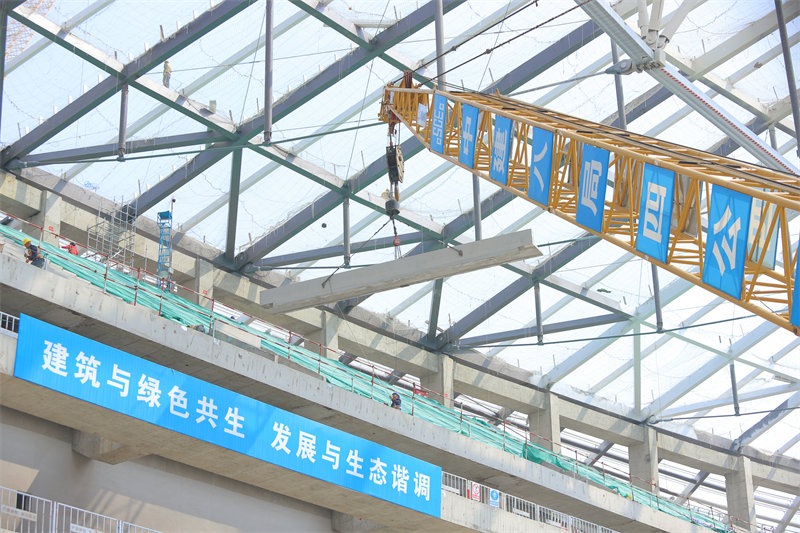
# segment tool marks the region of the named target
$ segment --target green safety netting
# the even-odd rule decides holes
[[[223,314],[205,308],[167,290],[162,290],[126,272],[126,268],[107,268],[105,263],[74,255],[47,242],[40,245],[49,263],[57,266],[128,302],[158,311],[164,317],[190,327],[201,326],[212,333],[215,322],[221,321],[260,336],[262,348],[277,354],[321,375],[327,382],[355,393],[387,404],[392,392],[408,393],[333,359],[321,358],[319,354],[291,344],[269,334],[240,323]],[[722,533],[730,531],[729,526],[721,521],[660,498],[645,490],[636,487],[598,470],[529,442],[517,440],[478,417],[463,414],[423,395],[413,394],[401,407],[403,412],[537,463],[545,463],[605,487],[636,502]],[[27,234],[0,224],[0,233],[20,244]]]

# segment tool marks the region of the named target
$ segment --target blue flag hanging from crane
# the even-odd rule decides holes
[[[662,262],[667,263],[670,234],[670,228],[672,217],[675,182],[675,172],[664,168],[659,168],[649,164],[644,165],[636,245],[638,250]]]
[[[707,284],[737,299],[741,299],[744,274],[744,266],[747,248],[747,239],[752,203],[752,198],[742,193],[716,185],[712,188],[702,281]]]
[[[435,94],[432,111],[431,136],[431,150],[444,154],[444,130],[447,113],[447,98],[441,95]]]
[[[490,177],[504,185],[507,185],[508,179],[509,156],[512,130],[512,119],[497,115],[495,119],[495,123],[494,140],[492,148],[490,172]]]
[[[583,155],[579,183],[579,195],[576,216],[576,220],[579,224],[598,232],[602,231],[603,214],[605,205],[605,194],[610,152],[604,149],[584,144],[583,149]]]
[[[532,152],[532,158],[528,189],[528,196],[533,200],[544,205],[549,205],[553,152],[554,134],[549,131],[536,127],[533,129]]]
[[[472,106],[466,104],[462,104],[461,109],[462,119],[461,142],[459,154],[459,161],[470,168],[474,168],[476,139],[478,122],[479,110]]]

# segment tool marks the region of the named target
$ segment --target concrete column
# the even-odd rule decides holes
[[[209,262],[198,257],[195,261],[195,275],[193,288],[197,294],[195,295],[196,303],[210,309],[212,305],[212,300],[214,297],[214,266]]]
[[[315,332],[306,336],[307,339],[314,342],[306,346],[307,350],[318,351],[323,357],[332,358],[338,358],[338,355],[332,350],[338,350],[338,333],[342,323],[342,319],[331,313],[321,311],[321,328]]]
[[[530,437],[530,442],[557,453],[561,453],[561,444],[560,435],[561,431],[560,420],[560,411],[559,398],[552,393],[548,392],[545,399],[545,405],[543,409],[538,409],[528,414],[528,418]]]
[[[751,463],[749,458],[743,456],[738,458],[735,470],[725,475],[728,514],[732,517],[733,525],[740,531],[756,532],[756,518]]]
[[[629,456],[629,467],[632,478],[632,484],[637,487],[653,492],[657,492],[659,487],[658,472],[658,456],[657,441],[658,437],[657,433],[653,428],[647,427],[644,431],[644,439],[641,443],[630,446],[628,450]]]
[[[421,385],[425,388],[433,391],[437,394],[431,396],[431,399],[439,401],[446,407],[452,408],[454,396],[454,360],[449,356],[441,354],[439,358],[439,368],[437,372],[421,377]]]
[[[45,232],[42,240],[47,243],[58,246],[58,239],[52,233],[61,234],[62,206],[63,202],[60,196],[51,192],[42,191],[40,198],[39,212],[29,219],[30,222],[44,228]],[[35,239],[39,240],[39,230],[27,225],[23,225],[22,230],[30,235]]]

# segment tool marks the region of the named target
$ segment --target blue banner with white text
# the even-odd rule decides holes
[[[636,246],[638,250],[664,263],[667,262],[675,183],[675,171],[644,164]]]
[[[777,206],[754,197],[751,214],[748,235],[748,256],[753,251],[752,256],[756,262],[764,255],[762,266],[773,270],[776,265],[777,248],[780,223],[780,217],[777,213]],[[774,231],[769,231],[772,226]]]
[[[598,232],[602,231],[603,214],[605,203],[605,194],[610,152],[604,149],[584,144],[582,162],[579,183],[579,195],[575,221],[582,225]]]
[[[747,249],[747,242],[752,203],[752,197],[714,184],[712,188],[702,279],[703,282],[737,299],[741,299],[744,275],[744,266]]]
[[[463,103],[461,107],[462,120],[461,143],[459,155],[459,161],[470,168],[474,168],[476,140],[478,122],[479,110],[472,106]]]
[[[441,514],[441,468],[383,446],[302,417],[99,343],[23,314],[20,319],[14,376],[91,403],[300,473],[437,517]]]
[[[444,146],[444,136],[445,124],[447,116],[447,98],[439,94],[434,95],[433,107],[431,111],[432,116],[431,131],[431,150],[443,154]]]
[[[494,141],[492,148],[490,172],[490,177],[505,185],[508,183],[508,176],[509,156],[513,121],[509,118],[497,115],[495,119]]]
[[[554,135],[552,132],[535,127],[533,132],[532,147],[532,158],[528,189],[528,196],[533,200],[543,205],[549,205],[550,188],[552,168]]]

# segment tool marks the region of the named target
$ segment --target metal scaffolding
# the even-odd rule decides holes
[[[108,210],[101,206],[97,214],[96,223],[87,229],[87,243],[90,254],[94,253],[93,259],[103,262],[109,260],[122,265],[133,266],[135,247],[136,217],[128,217],[123,214],[121,209],[124,202],[120,204],[114,202]]]

